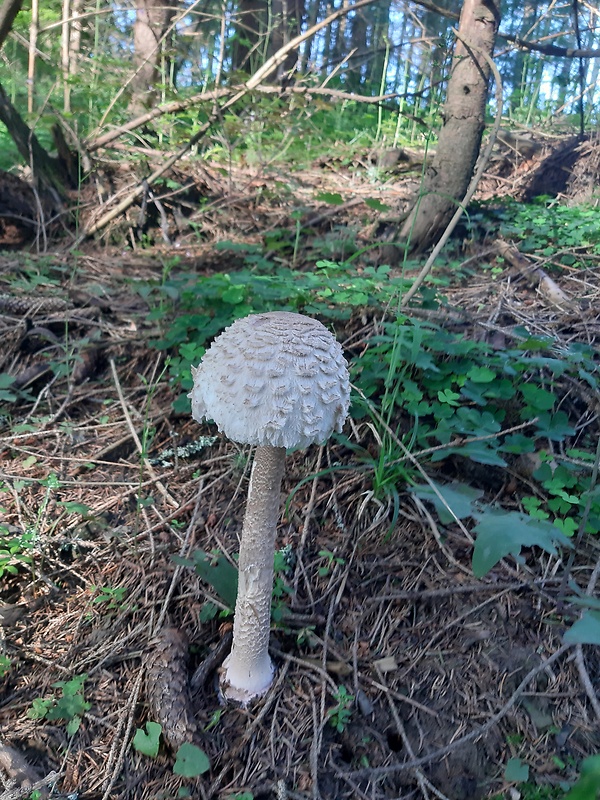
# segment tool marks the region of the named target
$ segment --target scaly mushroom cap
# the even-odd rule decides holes
[[[249,316],[236,321],[215,339],[197,369],[191,368],[195,386],[189,396],[192,401],[192,415],[198,422],[204,418],[213,419],[220,430],[230,439],[239,443],[290,448],[304,448],[327,439],[334,430],[340,432],[348,412],[350,391],[347,364],[340,345],[329,331],[318,321],[299,314],[286,312],[269,312]]]

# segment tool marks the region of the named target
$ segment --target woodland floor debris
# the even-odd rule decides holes
[[[0,370],[18,376],[35,366],[45,348],[55,348],[57,360],[73,358],[93,341],[97,355],[80,384],[68,380],[69,370],[31,376],[32,401],[7,405],[0,432],[1,496],[10,530],[33,558],[2,577],[2,654],[13,662],[0,681],[0,728],[4,741],[40,776],[60,772],[59,791],[90,799],[146,800],[181,796],[227,798],[247,790],[258,798],[388,798],[424,796],[428,781],[451,800],[491,796],[505,789],[504,767],[509,757],[522,757],[538,781],[554,786],[571,777],[580,759],[600,749],[598,726],[570,652],[545,667],[560,647],[563,628],[556,620],[559,563],[539,551],[518,569],[504,561],[479,583],[471,576],[471,544],[457,525],[440,526],[423,505],[415,504],[401,485],[400,519],[390,533],[391,510],[371,496],[369,476],[340,442],[290,457],[283,485],[286,497],[296,488],[278,530],[278,546],[298,555],[286,580],[298,589],[273,631],[273,654],[280,668],[271,692],[249,712],[218,705],[214,671],[208,676],[201,666],[230,632],[215,591],[176,557],[190,558],[194,550],[218,551],[231,561],[237,550],[248,467],[245,451],[219,438],[188,458],[177,450],[197,437],[197,423],[170,408],[176,394],[164,373],[164,355],[147,345],[158,334],[143,297],[132,290],[132,280],[155,280],[171,252],[160,246],[151,251],[94,253],[0,258],[0,293],[22,299],[28,295],[14,281],[29,271],[40,276],[33,303],[27,310],[16,304],[0,317],[0,335],[5,343]],[[579,304],[578,313],[551,306],[525,281],[507,273],[494,280],[475,272],[460,286],[446,290],[448,307],[415,310],[463,332],[466,339],[488,338],[498,348],[507,347],[521,324],[537,335],[599,345],[600,266],[581,271],[564,269],[556,279],[562,291]],[[211,758],[211,772],[194,782],[173,774],[173,753],[164,745],[154,760],[131,748],[132,733],[159,714],[162,701],[146,691],[144,677],[159,670],[162,687],[182,685],[185,670],[203,675],[194,693],[181,689],[190,717],[183,725]],[[27,714],[37,700],[59,703],[63,684],[83,675],[82,702],[90,703],[74,736],[67,732],[68,719],[32,718]],[[527,475],[473,465],[467,479],[508,504],[525,489]],[[230,257],[205,244],[192,248],[178,268],[205,272],[231,269]],[[338,338],[360,351],[382,315],[336,323]],[[155,637],[167,628],[183,632],[190,643],[187,667],[179,644],[172,665]],[[599,553],[593,540],[574,562],[573,579],[584,590]],[[581,403],[587,424],[598,424],[594,393],[573,387],[569,402]],[[483,729],[486,734],[443,756],[426,759],[456,740]],[[600,680],[599,651],[585,648],[586,666],[593,684]],[[374,445],[369,425],[356,421],[355,442],[367,449]],[[336,464],[345,467],[297,487],[303,477]],[[58,296],[72,300],[61,312],[41,300]],[[514,704],[506,708],[524,676],[536,673]],[[179,505],[175,510],[156,489],[158,480]],[[154,466],[152,475],[140,454],[136,437]],[[163,464],[155,459],[168,450],[177,457]],[[216,608],[217,617],[205,617],[207,600]],[[359,698],[359,704],[343,705],[347,694]]]

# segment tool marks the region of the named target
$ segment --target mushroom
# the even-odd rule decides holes
[[[268,653],[275,541],[286,449],[307,448],[311,443],[323,443],[334,430],[340,432],[348,412],[350,394],[348,368],[340,345],[323,324],[303,315],[287,312],[270,312],[251,315],[236,321],[214,340],[196,369],[192,368],[194,386],[190,395],[194,420],[212,419],[226,436],[235,442],[257,446],[251,474],[240,545],[238,591],[234,619],[232,651],[224,661],[220,688],[224,698],[247,705],[249,701],[264,694],[272,684],[274,668]]]

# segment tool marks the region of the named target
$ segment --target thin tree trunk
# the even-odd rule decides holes
[[[267,0],[239,0],[235,28],[235,35],[232,52],[232,71],[243,71],[251,75],[254,67],[262,66],[264,59],[261,54],[259,58],[256,51],[260,51],[260,38],[266,31],[268,12],[268,5]]]
[[[170,6],[165,4],[165,0],[138,0],[134,28],[134,65],[137,71],[131,83],[132,93],[129,110],[133,116],[137,116],[152,105],[156,97],[156,88],[159,72],[161,42],[175,13],[175,4],[173,0]]]
[[[82,0],[72,0],[72,5],[71,12],[72,20],[70,28],[69,47],[69,75],[76,75],[79,69],[79,59],[81,46],[82,28],[82,24],[79,18],[81,15]]]
[[[300,62],[299,71],[303,73],[306,72],[311,61],[312,49],[314,41],[314,37],[312,37],[305,43]],[[307,13],[307,28],[310,29],[316,24],[318,18],[321,5],[320,0],[309,0],[310,4]]]
[[[400,233],[408,242],[410,251],[423,250],[435,242],[456,209],[456,205],[465,195],[478,155],[485,123],[485,112],[488,90],[489,66],[480,51],[492,55],[500,18],[498,0],[465,0],[462,10],[459,29],[462,38],[473,47],[468,49],[460,40],[456,44],[443,115],[443,126],[440,132],[436,155],[426,174],[419,196]]]
[[[304,0],[271,0],[271,14],[272,28],[269,34],[269,40],[267,54],[267,58],[271,57],[300,33],[305,10]],[[285,73],[291,71],[297,63],[298,57],[297,52],[291,51],[280,65],[271,80],[275,81],[280,80]]]
[[[63,174],[57,161],[50,156],[40,144],[36,136],[29,128],[11,102],[2,85],[0,83],[0,120],[6,127],[26,164],[31,166],[34,177],[43,188],[54,190],[61,200],[65,194],[65,184],[69,179]]]
[[[69,54],[70,36],[70,25],[69,21],[70,13],[70,0],[62,0],[62,14],[61,37],[61,65],[63,85],[63,109],[65,114],[69,114],[71,109],[70,102],[69,69],[70,58]]]
[[[0,48],[10,32],[14,21],[23,4],[23,0],[5,0],[5,2],[0,5]]]
[[[27,97],[27,109],[29,114],[33,114],[34,105],[35,83],[35,71],[37,44],[39,25],[39,5],[38,0],[32,0],[28,58],[28,74]]]
[[[362,73],[363,69],[364,58],[367,51],[367,27],[366,10],[360,10],[354,13],[351,24],[351,38],[350,49],[356,53],[356,59],[354,68],[350,72],[348,76],[348,87],[350,91],[358,93],[360,91],[363,81]]]

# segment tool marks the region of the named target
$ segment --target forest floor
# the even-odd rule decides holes
[[[220,552],[231,564],[238,547],[249,468],[248,452],[171,407],[180,392],[165,372],[165,353],[152,346],[172,320],[156,314],[139,288],[180,269],[204,274],[236,268],[236,251],[214,248],[217,240],[264,242],[269,230],[275,251],[294,217],[279,203],[280,185],[248,174],[244,192],[202,211],[203,242],[192,229],[172,245],[82,246],[77,252],[5,253],[0,258],[2,369],[19,380],[0,389],[30,391],[34,398],[3,403],[0,434],[1,503],[11,552],[0,552],[0,668],[0,727],[3,743],[0,766],[19,786],[58,772],[54,797],[151,800],[188,797],[248,800],[392,798],[560,798],[584,757],[600,750],[598,722],[585,682],[600,683],[599,650],[560,649],[565,628],[560,612],[561,558],[536,551],[519,564],[504,559],[480,581],[471,572],[472,540],[468,524],[440,523],[430,507],[401,485],[399,517],[392,526],[393,508],[373,495],[371,479],[350,448],[338,441],[289,456],[282,494],[288,499],[277,534],[287,560],[276,585],[272,652],[278,671],[272,691],[248,710],[220,706],[216,685],[217,668],[232,622],[217,594],[188,564],[196,550]],[[473,338],[479,320],[597,344],[600,329],[593,313],[583,321],[550,305],[529,285],[473,272],[467,280],[444,288],[449,308],[465,312],[464,336]],[[297,180],[328,194],[329,203],[311,212],[319,236],[302,238],[302,251],[282,250],[281,263],[311,264],[316,253],[342,259],[347,231],[366,243],[373,236],[380,210],[337,201],[343,179],[326,182],[316,172]],[[164,742],[155,758],[132,748],[132,735],[157,716],[149,682],[163,686],[173,707],[159,710],[174,742],[180,729],[208,755],[211,769],[197,779],[174,774],[174,751]],[[382,316],[379,309],[335,322],[336,337],[354,353],[368,346]],[[488,481],[491,468],[474,465],[466,480],[487,487],[490,501],[520,493],[525,479],[508,470]],[[557,284],[593,308],[600,293],[600,265],[592,264],[585,277],[564,271]],[[590,539],[581,546],[570,573],[584,592],[598,558],[598,544]],[[347,433],[355,444],[373,448],[376,435],[368,421],[348,422]],[[375,198],[390,206],[393,194],[407,199],[412,186],[403,181]],[[2,800],[29,794],[7,787]],[[363,182],[363,195],[376,197],[372,185]],[[257,192],[272,202],[250,203]]]

